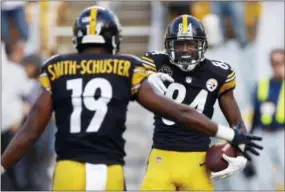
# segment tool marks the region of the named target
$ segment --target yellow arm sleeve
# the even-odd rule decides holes
[[[134,69],[133,75],[132,78],[132,95],[133,95],[137,94],[142,83],[148,76],[150,74],[144,67],[140,66],[136,66]]]
[[[49,92],[51,92],[51,85],[50,80],[46,72],[43,71],[40,76],[39,79],[40,83],[43,88]]]

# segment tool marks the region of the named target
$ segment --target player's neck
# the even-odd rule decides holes
[[[85,49],[85,50],[81,52],[84,54],[108,54],[108,51],[106,49],[102,48],[90,48],[89,49]]]

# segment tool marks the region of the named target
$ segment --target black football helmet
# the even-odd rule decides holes
[[[205,31],[203,26],[201,22],[196,18],[192,16],[188,15],[181,15],[173,20],[168,26],[165,33],[165,48],[170,58],[171,63],[177,65],[181,70],[186,71],[190,71],[194,69],[204,58],[204,54],[207,49],[207,39]]]
[[[111,11],[107,9],[97,6],[93,6],[87,8],[80,13],[79,17],[76,18],[73,29],[73,38],[72,40],[75,47],[79,53],[82,47],[87,44],[98,45],[102,45],[107,48],[109,53],[114,54],[118,52],[120,47],[121,37],[121,26],[119,21],[116,15]]]

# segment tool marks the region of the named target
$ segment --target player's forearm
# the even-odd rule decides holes
[[[188,127],[197,132],[207,135],[211,136],[215,136],[218,128],[217,124],[212,121],[202,114],[199,113],[194,109],[187,107],[181,107],[180,111],[178,113],[183,115],[178,116],[176,121],[183,124]]]
[[[238,127],[243,133],[247,132],[247,130],[244,123],[242,119],[242,116],[239,107],[235,98],[234,95],[233,90],[229,91],[220,97],[219,98],[219,104],[222,111],[230,126],[231,127],[233,128]]]
[[[164,96],[160,95],[153,91],[153,90],[149,83],[146,80],[142,85],[139,91],[137,101],[143,106],[147,109],[155,113],[156,114],[169,119],[178,123],[184,124],[186,126],[200,133],[205,134],[209,136],[215,136],[219,138],[224,139],[228,141],[232,141],[235,134],[233,129],[224,126],[218,125],[202,114],[198,113],[195,109],[189,107],[183,104],[179,104],[169,99]]]
[[[40,136],[44,130],[51,116],[52,112],[51,101],[48,99],[46,94],[42,94],[37,100],[33,106],[29,114],[25,123],[16,134],[10,143],[5,151],[2,156],[1,161],[2,166],[6,169],[10,167],[16,163],[32,146],[35,142]]]
[[[229,125],[233,128],[238,128],[244,133],[248,132],[247,131],[245,124],[243,120],[240,112],[239,109],[237,110],[233,110],[231,116],[230,114],[230,118],[229,115],[226,115],[228,120]]]
[[[232,105],[233,107],[231,111],[226,113],[224,113],[227,120],[231,128],[239,128],[242,132],[246,133],[247,131],[246,127],[242,118],[242,116],[239,109],[237,105]]]
[[[195,131],[209,136],[214,136],[224,140],[231,141],[233,140],[235,135],[234,131],[230,128],[222,125],[219,125],[208,118],[202,114],[199,113],[194,109],[186,107],[181,107],[180,111],[181,110],[180,114],[182,114],[180,118],[176,120],[183,124]]]
[[[17,133],[13,138],[5,151],[2,156],[1,161],[2,166],[6,169],[11,167],[12,166],[18,161],[19,161],[22,157],[33,145],[37,138],[35,138],[33,134],[29,134],[29,132],[24,130],[24,128],[17,132]]]

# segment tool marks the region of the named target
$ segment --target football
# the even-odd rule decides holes
[[[223,143],[225,144],[216,144],[211,146],[208,150],[206,154],[206,165],[210,171],[215,172],[217,172],[227,168],[228,164],[226,160],[223,159],[222,155],[224,152],[227,156],[232,157],[236,157],[237,155],[237,150],[228,143]]]

